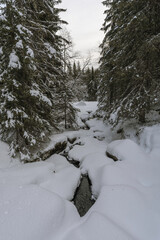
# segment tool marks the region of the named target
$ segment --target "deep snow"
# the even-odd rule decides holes
[[[8,146],[4,143],[0,142],[0,240],[97,240],[160,240],[160,164],[160,125],[155,125],[151,127],[146,127],[140,132],[139,137],[135,137],[135,133],[133,129],[129,128],[128,133],[128,139],[120,140],[121,136],[119,135],[108,126],[103,123],[101,119],[91,118],[97,107],[97,102],[80,102],[73,105],[80,109],[77,117],[77,121],[81,127],[89,126],[89,130],[81,129],[73,132],[71,131],[52,136],[50,144],[43,150],[49,149],[59,142],[75,137],[78,138],[70,150],[69,144],[67,149],[69,158],[80,162],[80,169],[76,168],[72,165],[62,156],[56,154],[50,157],[47,161],[34,163],[22,164],[15,160],[11,160],[9,156]],[[85,216],[81,219],[74,205],[70,202],[79,183],[81,173],[88,173],[92,183],[92,194],[96,202]],[[106,156],[106,151],[117,157],[120,160],[116,162]]]

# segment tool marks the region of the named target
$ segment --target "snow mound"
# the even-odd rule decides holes
[[[64,232],[76,222],[79,218],[78,214],[74,206],[69,202],[64,200],[57,195],[44,190],[39,187],[35,185],[27,185],[23,186],[14,185],[10,184],[10,186],[1,187],[0,212],[0,226],[1,240],[12,240],[10,239],[19,240],[36,240],[34,239],[42,240],[46,239],[49,240],[54,239],[58,239],[58,235],[63,231]]]
[[[42,187],[56,193],[62,197],[68,200],[72,200],[76,189],[79,184],[80,179],[81,175],[80,170],[75,167],[68,162],[65,157],[55,154],[48,159],[47,162],[53,163],[55,165],[54,172],[54,178],[52,175],[52,178],[42,183],[41,186]],[[67,178],[67,182],[66,180]]]
[[[80,224],[76,226],[73,230],[68,233],[63,240],[70,240],[74,239],[79,240],[108,240],[106,239],[113,240],[135,240],[126,232],[117,224],[103,214],[100,213],[96,211],[93,211],[84,217]],[[104,204],[103,202],[103,206],[104,208]]]
[[[85,102],[81,101],[83,102],[74,103],[73,105],[74,107],[79,109],[79,112],[77,113],[77,117],[81,119],[81,120],[85,120],[89,118],[89,116],[91,116],[97,109],[97,102]]]
[[[81,170],[82,174],[88,174],[90,179],[92,183],[92,193],[95,199],[96,198],[97,198],[100,192],[102,185],[102,177],[103,169],[105,166],[112,165],[113,163],[112,159],[108,158],[104,153],[92,153],[86,156],[81,164]]]
[[[119,240],[128,239],[136,240],[134,239],[152,240],[150,239],[158,240],[160,235],[160,231],[159,224],[160,213],[155,206],[152,201],[154,200],[148,197],[148,189],[142,189],[140,191],[133,187],[123,185],[115,185],[107,186],[103,187],[100,196],[97,201],[93,207],[92,212],[97,212],[102,215],[109,219],[112,224],[113,222],[115,227],[114,231],[110,236],[111,227],[109,223],[106,233],[106,239],[121,239]],[[119,236],[121,237],[115,238],[115,233],[118,236],[119,229],[123,229],[124,235],[131,236],[127,238],[123,238],[123,234]],[[157,199],[153,202],[157,204],[159,202],[155,202],[159,199]]]
[[[75,167],[67,162],[67,160],[63,157],[58,155],[54,155],[48,160],[49,161],[24,164],[20,164],[17,166],[11,167],[4,170],[0,170],[0,182],[4,182],[7,188],[11,184],[20,185],[22,186],[28,184],[33,184],[38,186],[49,191],[57,194],[65,199],[70,200],[73,198],[75,190],[79,184],[80,176],[80,170]]]
[[[84,137],[83,139],[82,137],[83,147],[82,145],[78,146],[80,145],[73,146],[75,147],[69,151],[68,155],[70,159],[73,159],[80,162],[83,161],[86,156],[91,153],[95,153],[99,152],[101,153],[105,153],[106,149],[106,144],[105,142],[101,142],[94,138],[90,137]]]
[[[87,124],[91,130],[70,131],[55,135],[51,137],[51,142],[47,149],[53,148],[56,143],[66,141],[73,138],[77,139],[73,145],[68,144],[69,157],[80,162],[80,170],[70,165],[64,157],[55,154],[46,161],[26,164],[11,165],[8,153],[8,146],[0,141],[0,240],[70,240],[74,239],[79,240],[148,240],[160,240],[160,145],[160,125],[144,128],[143,132],[139,135],[141,146],[128,139],[124,140],[117,140],[117,135],[114,133],[98,119],[91,119],[97,103],[85,102],[86,106],[79,106],[79,119],[88,119]],[[80,181],[80,173],[88,174],[92,182],[92,194],[97,200],[84,217],[80,218],[73,204],[67,200],[72,199],[75,190]],[[123,161],[114,161],[106,156],[106,151]],[[136,133],[132,123],[132,128],[128,127],[126,133]],[[100,141],[96,139],[101,136]],[[130,135],[124,135],[129,138]]]
[[[77,106],[86,106],[86,103],[82,101],[80,101],[80,102],[75,105]]]
[[[107,147],[107,151],[110,155],[114,156],[119,160],[141,161],[146,159],[148,158],[147,155],[136,143],[129,139],[124,139],[126,140],[117,140],[110,143]]]
[[[156,126],[148,127],[144,128],[144,129],[141,135],[140,136],[140,145],[144,148],[145,148],[147,152],[150,152],[158,148],[160,148],[160,125],[154,125]]]

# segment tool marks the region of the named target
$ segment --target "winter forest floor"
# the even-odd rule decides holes
[[[160,125],[155,125],[148,127],[142,127],[132,124],[126,124],[123,131],[118,134],[117,129],[112,130],[110,126],[105,124],[99,119],[94,116],[97,106],[97,102],[80,102],[73,105],[79,109],[77,119],[80,129],[76,131],[67,131],[63,133],[51,136],[51,143],[41,151],[44,155],[49,152],[52,152],[57,143],[65,143],[65,150],[57,154],[53,154],[44,161],[23,164],[16,160],[11,160],[8,154],[8,146],[4,143],[0,141],[0,240],[115,240],[160,240],[160,234],[160,134]],[[90,190],[86,184],[86,190],[82,189],[83,193],[82,199],[78,196],[81,187],[76,191],[83,177],[81,176],[88,176],[92,185],[91,186],[92,197],[88,193]],[[81,208],[85,207],[87,204],[91,207],[83,217],[80,216],[75,206],[77,200],[79,206],[83,201]],[[87,197],[91,197],[92,204],[88,203]],[[112,158],[119,160],[115,162]]]

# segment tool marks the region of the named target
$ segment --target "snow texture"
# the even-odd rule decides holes
[[[20,64],[18,56],[17,56],[15,51],[13,50],[9,57],[9,66],[7,67],[20,69],[21,68],[21,64]]]
[[[104,125],[100,119],[92,119],[93,113],[97,107],[97,103],[80,102],[73,105],[79,109],[77,120],[90,128],[89,130],[81,129],[77,131],[66,132],[52,136],[50,144],[42,151],[50,150],[57,142],[62,142],[77,137],[72,147],[67,149],[70,158],[79,161],[80,165],[80,170],[72,166],[64,157],[55,154],[46,161],[26,164],[22,164],[11,160],[8,154],[8,146],[4,143],[0,142],[0,192],[1,196],[0,201],[0,240],[7,240],[69,240],[73,239],[80,240],[107,240],[160,240],[160,174],[160,125],[148,127],[144,127],[139,136],[139,145],[131,139],[116,140],[116,134],[111,130],[109,125]],[[92,182],[92,193],[96,202],[85,216],[80,218],[74,205],[69,200],[73,199],[74,192],[79,183],[81,173],[88,174]],[[106,155],[106,151],[112,155],[117,157],[120,161],[115,162]]]

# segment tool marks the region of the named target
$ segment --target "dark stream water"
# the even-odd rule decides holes
[[[95,202],[96,201],[92,199],[91,182],[88,176],[89,175],[81,175],[81,181],[79,186],[76,190],[74,197],[72,201],[76,207],[80,215],[80,216],[84,216],[92,206]],[[69,163],[74,165],[77,168],[81,167],[79,166],[79,162],[74,160],[69,160],[68,158],[68,154],[66,153],[60,154],[65,157]]]
[[[91,187],[90,181],[87,175],[82,175],[81,182],[79,186],[76,191],[73,201],[80,215],[80,216],[84,216],[92,206],[95,202],[92,198]]]

